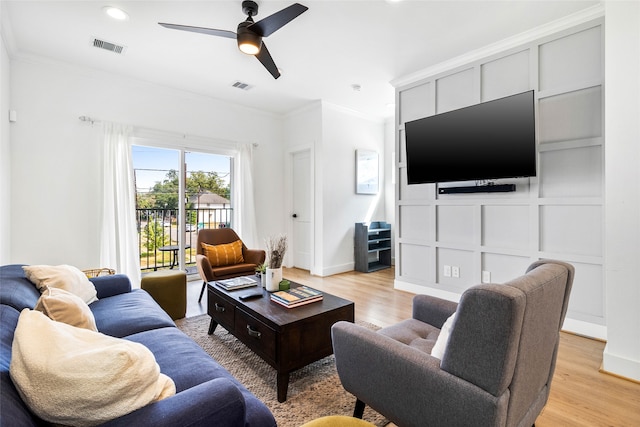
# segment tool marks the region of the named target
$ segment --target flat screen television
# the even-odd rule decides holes
[[[405,123],[406,156],[408,184],[417,184],[477,180],[490,180],[504,178],[536,176],[536,150],[534,96],[533,90],[523,93],[412,121]]]

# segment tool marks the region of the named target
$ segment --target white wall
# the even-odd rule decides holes
[[[7,264],[10,260],[11,227],[10,226],[10,206],[8,202],[11,196],[10,179],[11,172],[10,155],[10,130],[11,126],[8,120],[8,111],[11,107],[10,86],[10,60],[7,51],[5,47],[4,38],[0,35],[0,201],[4,201],[0,205],[0,265]]]
[[[607,2],[605,12],[606,111],[605,115],[606,129],[605,162],[606,175],[605,234],[605,272],[608,339],[603,358],[603,369],[636,380],[640,380],[640,266],[640,166],[640,55],[640,2]]]
[[[310,154],[311,182],[312,191],[311,204],[311,219],[313,226],[310,239],[311,250],[310,273],[314,275],[321,275],[320,271],[323,264],[322,250],[323,240],[321,221],[315,221],[315,218],[321,217],[321,211],[323,196],[322,176],[323,172],[322,167],[317,167],[316,160],[321,153],[317,153],[322,142],[322,102],[316,101],[304,107],[286,115],[284,121],[285,153],[287,157],[298,151],[308,150]],[[290,180],[285,180],[285,191],[288,197],[286,213],[293,212],[291,196],[293,191]],[[287,225],[287,231],[291,236],[293,232],[293,224],[291,220]],[[288,157],[285,162],[287,166],[287,172],[292,175],[290,159]],[[290,250],[285,261],[287,266],[292,266],[291,255]]]
[[[382,168],[384,172],[384,208],[386,221],[391,224],[392,231],[396,226],[395,209],[395,177],[396,171],[395,134],[395,129],[394,116],[384,122],[384,156]],[[392,257],[392,264],[395,264],[396,249],[395,246],[395,233],[391,233],[392,239],[392,247],[391,251]]]
[[[282,196],[268,191],[274,185],[282,185],[282,121],[279,117],[201,96],[129,79],[116,77],[100,72],[34,58],[22,58],[12,61],[12,108],[18,111],[19,121],[12,126],[11,145],[11,229],[16,231],[11,243],[11,263],[69,263],[82,268],[99,267],[98,241],[99,237],[97,222],[99,217],[101,148],[99,128],[79,121],[78,116],[87,115],[103,120],[130,124],[137,128],[145,128],[215,139],[258,143],[255,187],[258,228],[283,232]]]
[[[285,131],[286,151],[293,152],[303,148],[310,148],[313,165],[314,215],[312,275],[326,276],[352,270],[354,266],[354,231],[356,222],[387,219],[385,211],[385,175],[385,158],[384,123],[332,104],[317,101],[304,108],[288,115],[285,119]],[[355,193],[355,149],[372,149],[379,153],[380,188],[378,195],[360,195]]]
[[[321,166],[324,170],[323,179],[323,202],[321,224],[323,231],[323,257],[322,276],[353,270],[354,266],[354,243],[355,223],[382,220],[386,220],[384,205],[385,150],[384,143],[384,123],[372,120],[334,105],[323,103],[322,124],[322,154]],[[357,149],[366,149],[375,150],[379,156],[379,190],[377,195],[355,194],[355,178],[356,174],[355,155]]]

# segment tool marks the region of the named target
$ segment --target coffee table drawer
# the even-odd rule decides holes
[[[235,310],[235,305],[223,299],[214,293],[212,292],[208,292],[208,314],[219,324],[229,331],[233,331],[235,318],[234,314]]]
[[[246,345],[266,361],[270,363],[275,363],[276,357],[276,332],[265,324],[237,307],[235,314],[235,335]]]

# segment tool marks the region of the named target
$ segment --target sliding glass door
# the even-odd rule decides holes
[[[195,273],[195,261],[197,237],[197,230],[204,228],[231,227],[233,219],[232,192],[232,157],[210,153],[137,145],[133,145],[133,159],[136,188],[136,212],[141,269],[143,273],[159,269],[174,268],[186,269],[188,273]]]

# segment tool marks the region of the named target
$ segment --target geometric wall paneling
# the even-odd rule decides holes
[[[482,253],[482,271],[489,271],[491,278],[490,283],[503,283],[525,274],[527,268],[531,263],[531,259],[527,257],[509,255],[494,253]]]
[[[436,212],[436,238],[439,243],[445,243],[449,245],[470,245],[474,243],[475,230],[474,229],[474,206],[465,206],[451,205],[453,206],[438,205]]]
[[[605,298],[604,289],[601,284],[603,279],[603,270],[601,265],[575,262],[570,262],[575,268],[575,275],[568,308],[568,311],[574,319],[591,322],[599,324],[604,324],[605,312]]]
[[[486,205],[482,207],[482,244],[485,251],[489,248],[529,250],[530,236],[530,210],[529,206],[523,205],[518,206],[502,205]]]
[[[540,143],[544,143],[602,137],[602,93],[600,85],[540,99],[539,106],[539,121],[540,125],[539,138]]]
[[[407,122],[429,116],[434,114],[433,108],[430,108],[430,104],[429,100],[431,95],[432,87],[431,83],[426,83],[408,89],[399,94],[399,99],[400,105],[399,124],[403,124]]]
[[[406,138],[404,129],[399,130],[399,138],[400,144],[399,155],[397,155],[397,157],[396,161],[400,164],[404,165],[406,162]]]
[[[530,53],[528,49],[483,64],[481,67],[481,100],[484,102],[524,92],[531,89],[530,84],[529,61]]]
[[[556,254],[563,254],[601,257],[603,244],[602,227],[603,221],[601,205],[586,206],[566,205],[545,205],[540,207],[540,251]]]
[[[429,198],[429,195],[434,193],[434,190],[429,188],[435,186],[432,184],[415,184],[409,185],[407,180],[406,167],[400,168],[400,182],[398,188],[398,196],[400,201],[408,201],[417,200],[421,201]]]
[[[396,239],[398,246],[396,257],[396,286],[400,289],[454,298],[469,287],[482,281],[482,271],[489,272],[491,282],[502,283],[523,274],[532,261],[542,258],[553,258],[566,261],[577,267],[568,315],[573,320],[606,326],[604,307],[604,226],[604,115],[602,18],[501,51],[492,50],[486,57],[476,57],[464,66],[459,62],[449,70],[443,70],[396,88],[398,120],[395,137],[399,180],[396,184]],[[515,184],[515,192],[502,193],[439,194],[441,189],[481,185],[485,182],[467,181],[407,186],[404,124],[407,120],[441,113],[531,90],[535,90],[537,176],[528,178],[510,178],[493,180],[495,184]],[[444,266],[456,267],[459,277],[445,276]]]
[[[543,151],[540,152],[540,175],[539,179],[540,197],[545,198],[556,198],[603,197],[603,168],[602,149],[600,145],[567,149]]]
[[[399,205],[399,212],[398,229],[399,237],[407,241],[416,241],[426,243],[434,240],[431,234],[432,224],[431,226],[432,207],[423,205]]]
[[[429,261],[431,255],[430,252],[431,248],[427,246],[409,244],[405,243],[398,244],[399,250],[401,256],[399,258],[400,262],[396,264],[399,268],[397,272],[402,278],[420,282],[425,282],[432,277],[429,271],[430,262]]]
[[[454,292],[462,292],[467,288],[475,284],[474,277],[474,259],[473,252],[439,247],[440,248],[436,248],[437,256],[437,278],[438,288]],[[459,267],[459,277],[446,277],[444,274],[444,265]]]
[[[474,95],[474,69],[470,68],[460,72],[440,78],[436,80],[436,113],[438,114],[469,106],[478,103],[478,97]]]
[[[602,41],[601,28],[597,26],[580,32],[575,33],[541,45],[539,49],[539,87],[541,91],[551,90],[578,85],[590,84],[590,82],[602,79]]]

